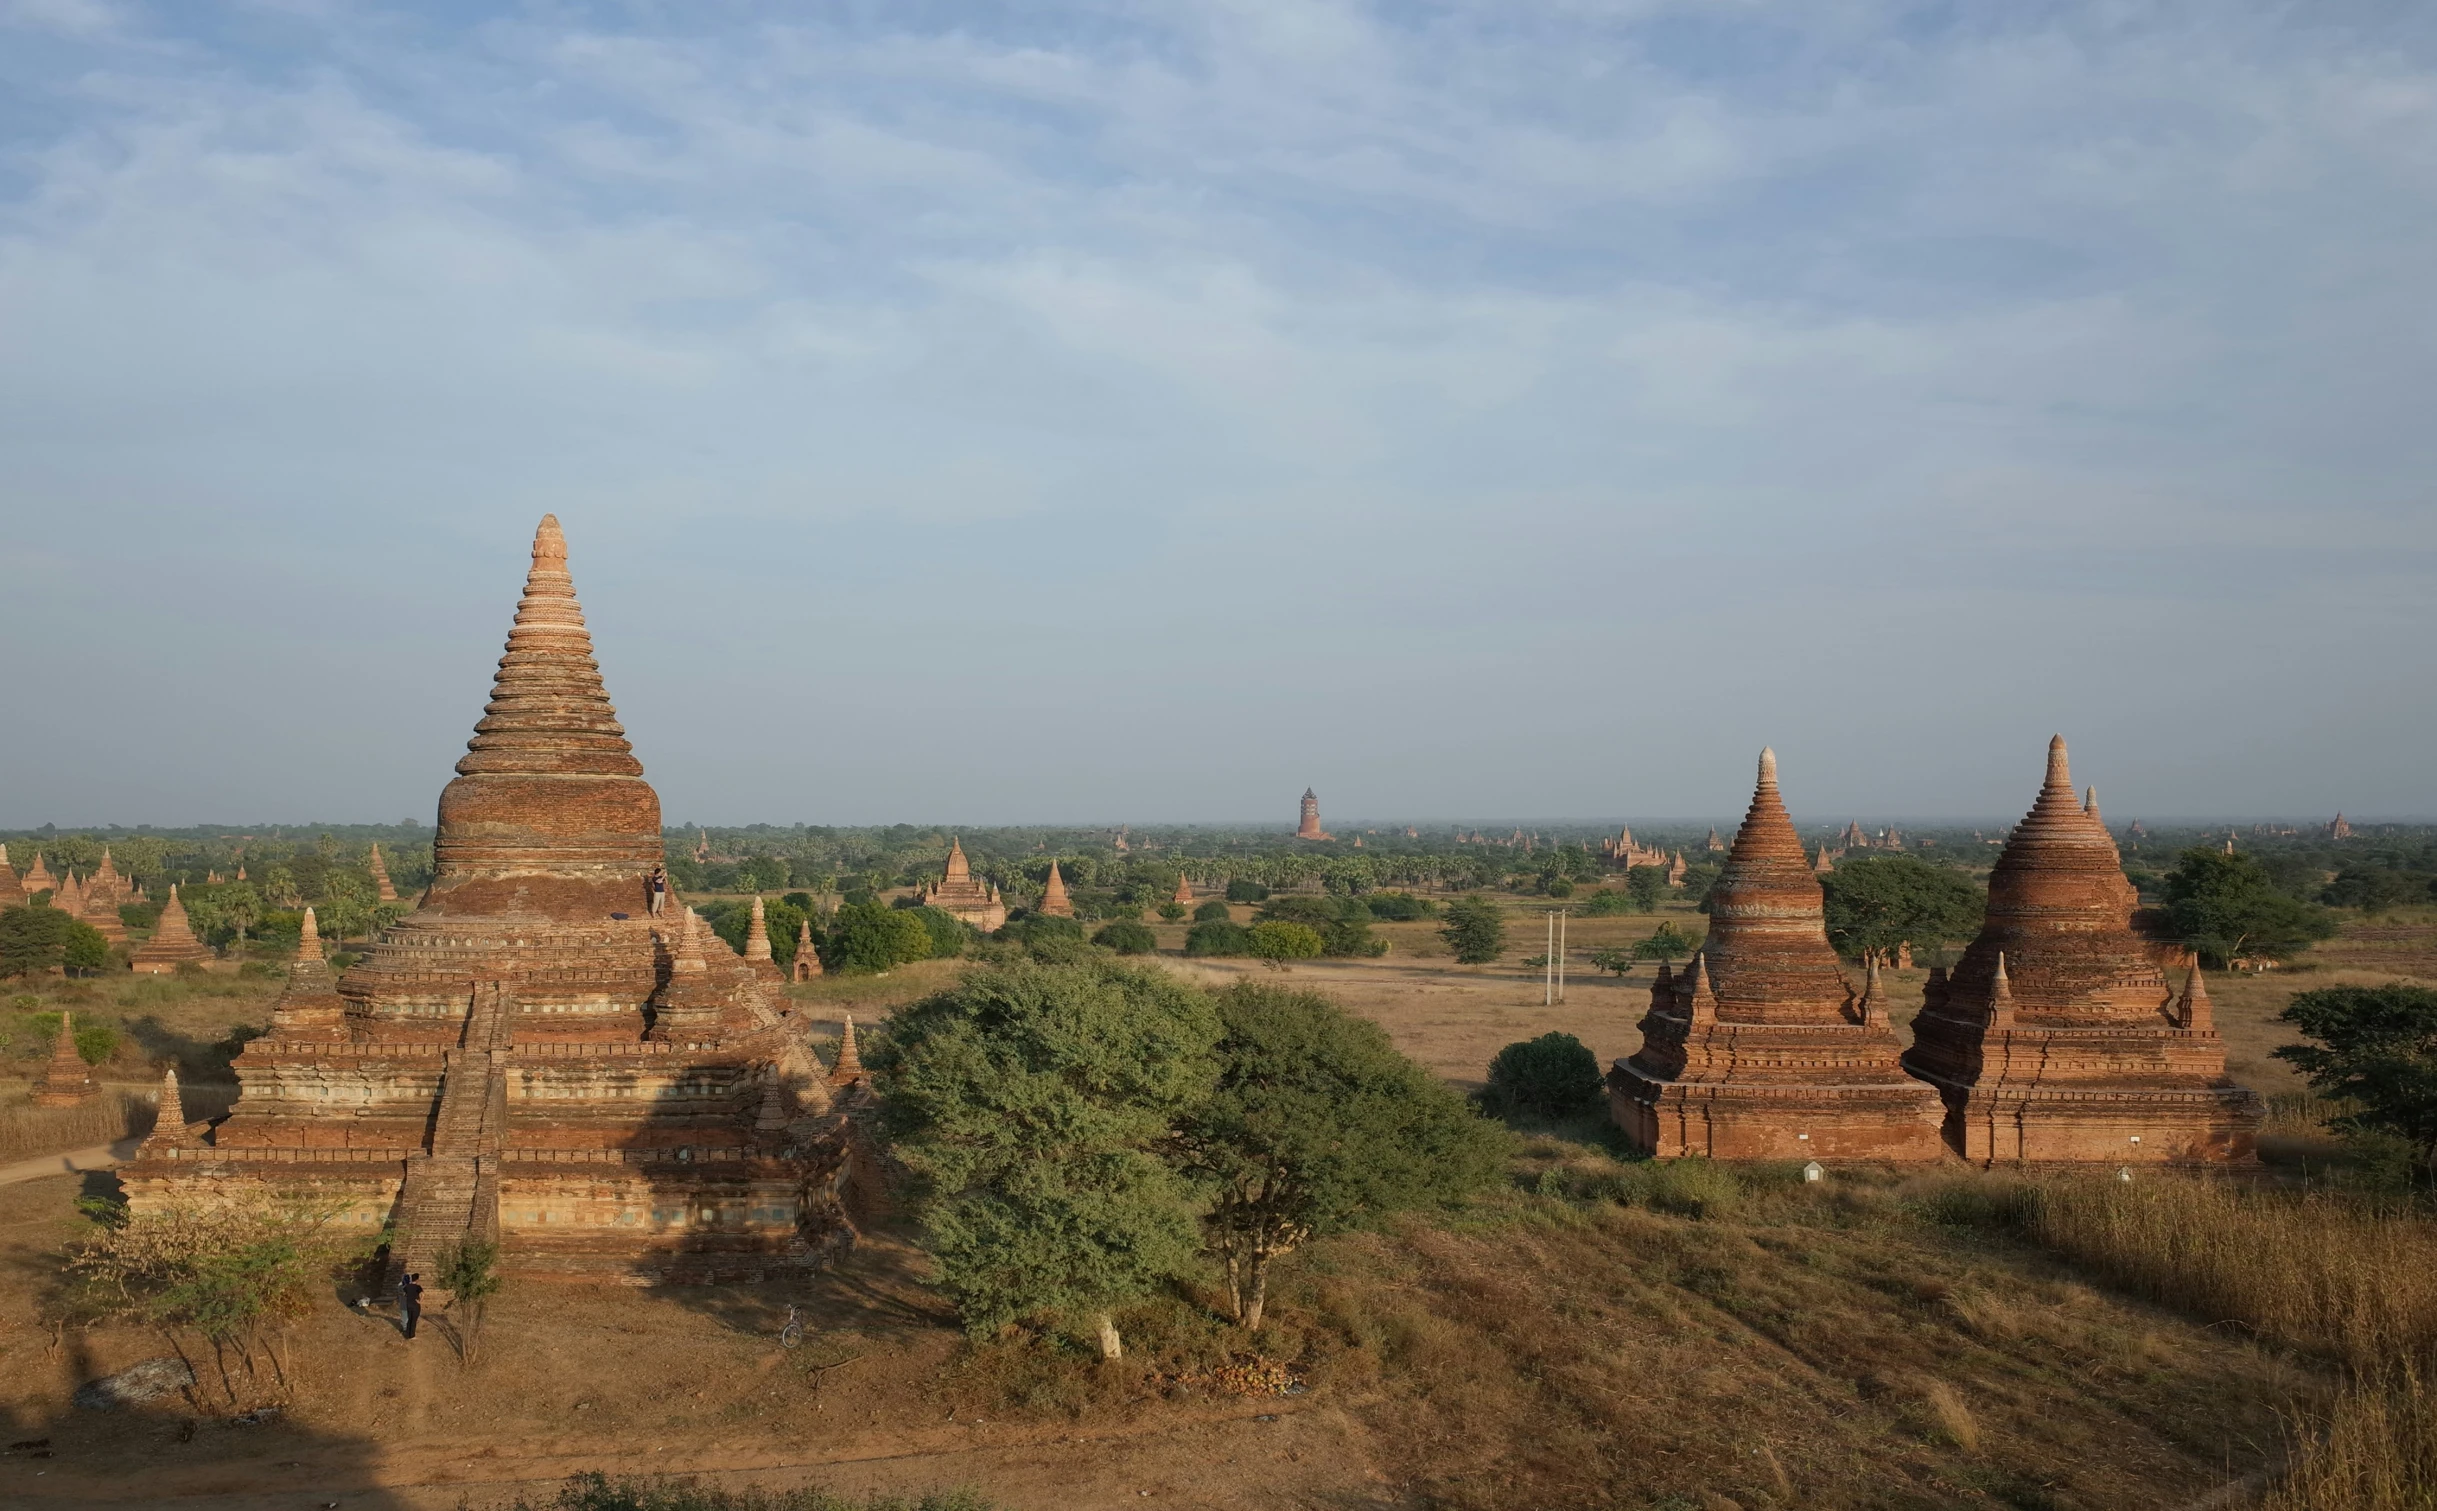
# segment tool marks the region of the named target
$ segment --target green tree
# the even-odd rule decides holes
[[[1827,934],[1834,948],[1851,959],[1890,961],[1900,946],[1908,943],[1922,949],[1968,940],[1979,931],[1985,910],[1985,892],[1964,874],[1901,853],[1850,858],[1822,877]]]
[[[43,905],[10,908],[0,913],[0,975],[28,975],[63,967],[64,953],[76,921],[65,912]]]
[[[75,1029],[73,1039],[77,1053],[86,1064],[98,1066],[108,1061],[115,1052],[119,1042],[119,1032],[106,1024],[83,1024]]]
[[[927,933],[929,959],[952,959],[961,956],[977,936],[973,928],[952,914],[940,909],[926,906],[912,911]]]
[[[2177,937],[2212,967],[2222,967],[2237,959],[2286,960],[2335,933],[2335,924],[2323,908],[2297,900],[2276,888],[2264,868],[2251,856],[2197,848],[2185,851],[2165,880],[2166,911]]]
[[[1109,949],[1120,955],[1139,955],[1153,953],[1157,947],[1157,939],[1152,930],[1141,923],[1129,921],[1117,921],[1104,926],[1092,936],[1091,943]]]
[[[1582,910],[1584,917],[1601,917],[1616,916],[1636,911],[1633,898],[1628,892],[1607,888],[1595,890],[1585,901]]]
[[[2356,908],[2373,915],[2401,906],[2432,902],[2432,880],[2428,875],[2382,866],[2345,867],[2323,891],[2321,900],[2329,904]]]
[[[2316,1043],[2284,1046],[2272,1052],[2301,1070],[2320,1094],[2350,1102],[2356,1109],[2330,1120],[2340,1130],[2360,1134],[2383,1134],[2407,1141],[2417,1152],[2427,1173],[2437,1178],[2437,989],[2405,985],[2329,987],[2296,995],[2279,1016]]]
[[[1518,1115],[1553,1120],[1575,1116],[1601,1105],[1606,1087],[1596,1055],[1575,1036],[1553,1031],[1534,1039],[1510,1043],[1491,1060],[1483,1098],[1485,1105],[1501,1115]]]
[[[1241,904],[1253,904],[1266,901],[1270,895],[1269,887],[1253,881],[1239,878],[1229,880],[1225,889],[1225,900],[1230,903]]]
[[[1646,866],[1628,869],[1625,881],[1625,889],[1637,912],[1646,913],[1656,911],[1669,892],[1665,870]]]
[[[447,1309],[460,1362],[470,1364],[476,1360],[487,1304],[503,1283],[496,1267],[498,1244],[470,1238],[439,1252],[434,1283],[451,1294]]]
[[[852,972],[883,972],[897,965],[929,958],[932,937],[913,911],[892,909],[876,903],[845,903],[837,910],[822,957],[825,969]]]
[[[1223,919],[1215,919],[1195,924],[1188,930],[1185,943],[1185,953],[1189,956],[1222,957],[1247,955],[1251,953],[1250,932],[1245,926]]]
[[[1653,934],[1635,944],[1631,951],[1635,959],[1652,959],[1668,962],[1688,956],[1699,947],[1700,939],[1681,931],[1671,922],[1663,922]]]
[[[1230,920],[1231,914],[1229,906],[1225,901],[1213,899],[1199,904],[1192,915],[1195,922],[1205,922],[1214,920],[1225,921]]]
[[[982,1335],[1027,1317],[1066,1313],[1095,1319],[1107,1357],[1122,1351],[1110,1310],[1147,1292],[1186,1263],[1196,1244],[1189,1188],[1159,1152],[1176,1117],[1208,1095],[1220,1022],[1208,996],[1163,973],[1103,960],[1066,965],[1021,964],[975,970],[954,987],[898,1011],[873,1059],[883,1119],[916,1183],[914,1209],[942,1283],[971,1331]]]
[[[1504,920],[1496,904],[1476,895],[1468,895],[1448,905],[1445,925],[1439,931],[1442,939],[1452,948],[1456,961],[1466,964],[1485,964],[1496,960],[1505,952],[1507,945]]]
[[[1241,983],[1218,995],[1220,1071],[1214,1092],[1183,1117],[1176,1136],[1186,1174],[1212,1193],[1203,1228],[1226,1270],[1231,1314],[1247,1330],[1261,1327],[1269,1264],[1309,1239],[1357,1227],[1395,1210],[1457,1201],[1495,1180],[1504,1161],[1503,1139],[1435,1077],[1398,1052],[1376,1025],[1346,1013],[1320,995]]]
[[[1315,958],[1323,954],[1324,942],[1320,933],[1306,924],[1279,920],[1269,920],[1254,924],[1248,931],[1249,954],[1274,966],[1286,960]]]
[[[1436,909],[1430,901],[1407,892],[1385,892],[1369,896],[1363,900],[1371,916],[1382,921],[1418,921],[1434,916]]]
[[[62,964],[65,971],[72,975],[97,973],[109,964],[109,947],[107,938],[98,930],[80,920],[69,923],[62,951]]]
[[[1595,968],[1621,977],[1630,973],[1636,962],[1636,958],[1630,949],[1603,948],[1593,951],[1589,956],[1590,962]]]
[[[1187,908],[1171,899],[1159,905],[1156,911],[1163,920],[1170,922],[1181,921],[1187,917]]]

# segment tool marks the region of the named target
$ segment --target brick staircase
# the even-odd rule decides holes
[[[503,984],[477,985],[460,1046],[447,1051],[439,1106],[428,1153],[417,1153],[408,1161],[391,1261],[392,1278],[412,1271],[434,1286],[433,1273],[442,1251],[469,1240],[498,1241],[498,1170],[506,1128],[506,1085],[513,1001]]]

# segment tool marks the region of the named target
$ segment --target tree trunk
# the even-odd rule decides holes
[[[1104,1360],[1120,1360],[1123,1355],[1122,1341],[1118,1330],[1109,1313],[1101,1313],[1096,1318],[1100,1353]]]
[[[1267,1255],[1256,1253],[1251,1261],[1249,1297],[1242,1310],[1242,1326],[1249,1331],[1258,1331],[1262,1324],[1265,1300]]]

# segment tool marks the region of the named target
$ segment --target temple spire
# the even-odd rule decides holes
[[[2196,960],[2187,979],[2186,989],[2181,1000],[2178,1026],[2188,1031],[2207,1033],[2214,1033],[2213,1008],[2208,995],[2201,967]]]
[[[33,1101],[36,1106],[70,1106],[82,1102],[98,1090],[83,1059],[77,1051],[71,1013],[63,1011],[50,1060],[33,1087]]]
[[[1688,969],[1687,982],[1683,990],[1689,1004],[1690,1020],[1694,1025],[1713,1024],[1717,1021],[1717,1004],[1708,976],[1704,951],[1694,955]]]
[[[151,1138],[175,1143],[182,1137],[187,1121],[176,1071],[174,1065],[165,1070],[156,1112],[156,1122]]]
[[[544,515],[533,541],[531,567],[483,717],[457,770],[465,773],[641,775],[605,689],[567,566],[567,546],[555,515]]]
[[[860,1061],[853,1017],[850,1012],[844,1016],[842,1033],[836,1062],[830,1078],[834,1084],[846,1085],[862,1078],[864,1071]]]
[[[765,903],[761,895],[756,894],[752,900],[743,953],[743,958],[749,962],[766,962],[772,960],[773,956],[767,933]]]
[[[1073,907],[1066,890],[1058,863],[1053,859],[1042,900],[1037,910],[1044,916],[1073,917]]]
[[[300,932],[300,940],[296,958],[300,962],[321,962],[324,958],[317,926],[315,911],[310,905],[303,909]]]
[[[2016,1026],[2016,1008],[2003,951],[1999,952],[1996,959],[1988,1013],[1989,1026],[1993,1028],[2010,1029]]]

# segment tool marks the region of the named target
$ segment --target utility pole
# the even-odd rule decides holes
[[[1570,910],[1560,909],[1557,916],[1557,941],[1555,962],[1556,978],[1556,998],[1561,1004],[1564,1000],[1565,981],[1566,921]]]
[[[1551,910],[1545,915],[1546,931],[1546,943],[1544,947],[1544,1006],[1551,1005],[1554,999],[1554,974],[1556,911]]]

